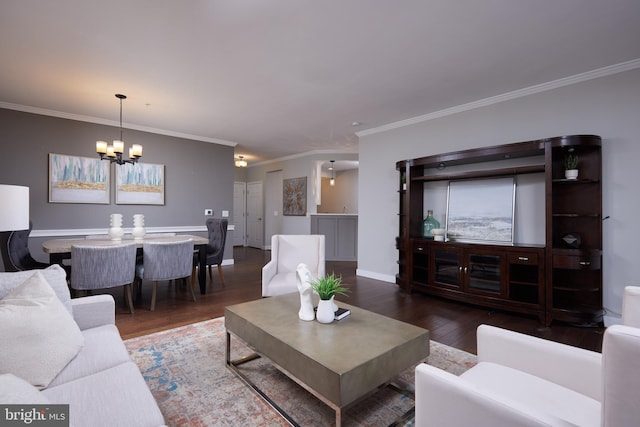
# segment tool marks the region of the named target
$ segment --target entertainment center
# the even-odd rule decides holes
[[[399,174],[399,233],[396,241],[399,269],[395,281],[406,293],[416,291],[479,305],[537,316],[540,322],[547,326],[554,320],[583,325],[593,325],[602,323],[602,222],[601,137],[593,135],[570,135],[460,151],[400,161],[395,164]],[[470,219],[455,222],[450,211],[451,183],[490,184],[492,179],[513,177],[514,186],[512,215],[501,221],[479,215],[481,210],[492,210],[477,203],[478,212],[474,212],[473,196],[463,200]],[[435,241],[432,236],[423,236],[423,220],[434,205],[447,212],[446,222],[476,229],[465,236],[464,231],[446,235],[444,241]],[[578,156],[578,178],[565,178],[565,159]],[[497,205],[504,201],[491,199],[494,190],[474,192],[489,201],[484,204]],[[491,233],[488,238],[481,235],[482,230],[493,227],[500,221],[500,233]]]

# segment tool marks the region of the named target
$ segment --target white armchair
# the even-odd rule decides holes
[[[482,324],[477,330],[478,348],[478,364],[458,377],[426,364],[416,367],[416,426],[517,426],[640,426],[640,407],[637,403],[637,394],[640,390],[640,329],[626,325],[614,325],[605,330],[602,354]],[[640,313],[640,288],[627,287],[624,292],[623,324]]]
[[[275,296],[298,291],[296,273],[297,266],[301,263],[305,263],[314,278],[325,276],[325,235],[273,235],[271,241],[271,260],[262,268],[262,297]]]

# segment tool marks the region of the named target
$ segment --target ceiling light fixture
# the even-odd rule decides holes
[[[335,171],[334,164],[335,160],[330,160],[331,165],[329,168],[330,172],[331,170],[330,186],[335,186]]]
[[[244,156],[239,155],[237,159],[235,159],[235,166],[238,167],[243,168],[248,166],[247,162],[248,161],[244,160]]]
[[[123,131],[122,122],[122,103],[123,99],[126,99],[126,96],[121,94],[114,95],[120,100],[120,140],[114,140],[112,145],[108,145],[106,141],[96,141],[96,151],[99,155],[101,160],[108,160],[112,163],[116,163],[120,165],[127,163],[135,164],[142,156],[143,147],[138,144],[133,144],[129,150],[129,159],[127,160],[123,158],[124,146],[122,135]]]

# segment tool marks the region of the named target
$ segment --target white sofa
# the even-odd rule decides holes
[[[499,427],[528,426],[596,426],[615,427],[640,426],[640,407],[637,403],[637,394],[640,389],[640,307],[640,288],[627,287],[623,303],[623,325],[610,326],[605,330],[602,354],[482,324],[477,330],[478,348],[478,364],[461,375],[456,376],[423,363],[416,368],[416,426],[460,427],[473,425]]]
[[[262,297],[275,296],[298,291],[296,272],[299,263],[305,264],[313,277],[318,278],[325,275],[325,235],[273,235],[271,241],[271,259],[262,269]]]
[[[139,369],[131,360],[115,325],[115,302],[111,295],[100,295],[70,299],[64,270],[56,265],[39,271],[37,278],[32,271],[9,273],[0,273],[0,320],[4,321],[0,336],[11,335],[12,331],[6,323],[11,323],[11,313],[16,307],[16,294],[19,289],[28,292],[41,285],[28,287],[20,286],[27,280],[36,281],[43,277],[55,292],[53,299],[62,302],[63,317],[69,313],[79,330],[78,334],[71,340],[79,349],[63,367],[51,380],[34,379],[27,364],[46,365],[64,347],[55,342],[66,340],[64,331],[53,332],[54,341],[47,351],[34,355],[21,343],[30,341],[29,335],[22,340],[13,339],[14,343],[3,343],[5,349],[0,351],[0,404],[69,404],[70,424],[76,426],[107,427],[160,426],[165,424],[162,414]],[[31,316],[37,319],[40,306],[28,307],[27,324]],[[5,347],[17,347],[22,354],[11,353]],[[24,324],[15,324],[14,329],[24,328]],[[41,327],[46,330],[48,322],[44,321]]]

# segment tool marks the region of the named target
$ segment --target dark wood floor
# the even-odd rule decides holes
[[[335,299],[381,314],[429,329],[431,339],[476,354],[476,342],[475,333],[477,326],[484,323],[596,351],[601,351],[603,328],[583,328],[554,323],[549,328],[541,326],[535,318],[445,300],[416,293],[410,295],[403,292],[394,284],[355,276],[356,262],[327,262],[325,271],[340,274],[351,291],[347,297],[340,296]],[[130,314],[124,303],[123,292],[116,288],[112,294],[117,298],[116,323],[124,339],[130,338],[187,324],[223,316],[225,306],[261,298],[261,268],[270,258],[270,252],[251,248],[234,248],[235,264],[223,267],[226,285],[222,287],[214,266],[213,283],[208,278],[207,293],[201,296],[196,290],[196,302],[191,301],[185,289],[164,283],[159,284],[156,312],[149,312],[151,289],[150,283],[144,283],[142,297],[136,301],[134,315]]]

